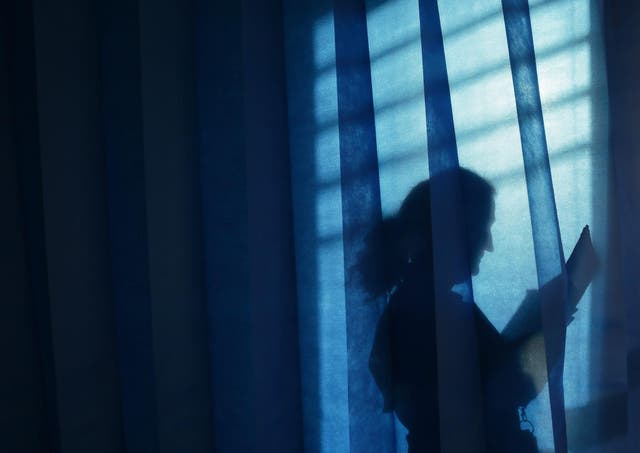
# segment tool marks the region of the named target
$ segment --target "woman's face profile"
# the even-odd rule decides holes
[[[476,218],[470,219],[470,228],[468,228],[469,260],[471,274],[476,276],[479,272],[479,266],[485,252],[491,252],[494,250],[491,229],[495,219],[495,203],[492,197],[488,207]]]

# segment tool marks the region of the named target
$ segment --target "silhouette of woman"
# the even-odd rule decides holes
[[[384,398],[384,411],[394,412],[409,432],[407,439],[410,453],[439,452],[439,407],[438,391],[435,326],[434,266],[432,252],[430,188],[440,178],[457,178],[460,185],[465,237],[469,268],[466,272],[447,267],[448,263],[434,263],[438,268],[437,278],[443,279],[447,289],[477,272],[484,252],[493,250],[491,228],[494,218],[494,189],[487,181],[471,171],[459,169],[454,173],[444,173],[416,185],[407,196],[396,215],[386,219],[367,236],[366,244],[358,265],[365,289],[373,296],[387,295],[388,302],[378,323],[370,358],[370,370]],[[484,389],[485,430],[487,443],[485,451],[493,453],[511,452],[526,453],[538,451],[533,433],[522,429],[522,414],[518,414],[519,408],[525,406],[537,393],[530,376],[522,371],[516,354],[522,343],[505,341],[476,307],[476,323]],[[444,296],[447,303],[462,304],[460,296],[451,291]],[[382,275],[372,263],[382,259],[385,268]]]

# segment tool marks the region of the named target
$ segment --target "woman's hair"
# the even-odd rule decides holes
[[[414,186],[402,203],[400,208],[395,215],[385,218],[371,229],[365,239],[365,243],[354,269],[359,276],[362,286],[372,298],[387,294],[402,281],[408,263],[419,256],[431,260],[432,243],[431,218],[431,185],[442,183],[446,179],[458,177],[461,191],[463,215],[468,222],[487,221],[487,207],[491,205],[495,191],[489,182],[478,175],[464,168],[441,173]],[[473,225],[465,225],[465,230],[476,227]]]

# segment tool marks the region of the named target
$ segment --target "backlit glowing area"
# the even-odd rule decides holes
[[[349,421],[347,345],[340,156],[334,25],[330,1],[309,26],[312,35],[303,40],[312,50],[296,71],[305,72],[309,95],[290,101],[290,108],[313,113],[298,117],[299,127],[292,132],[291,145],[296,212],[296,260],[302,272],[298,277],[301,329],[301,349],[315,358],[313,362],[302,361],[304,404],[318,408],[321,418],[305,421],[306,427],[316,433],[319,452],[349,451]],[[475,302],[499,332],[506,326],[528,291],[538,288],[527,187],[501,0],[439,1],[439,6],[457,145],[460,164],[486,178],[496,188],[493,252],[486,253],[472,282]],[[540,93],[557,211],[564,254],[568,258],[584,226],[589,224],[596,251],[606,261],[608,154],[607,96],[599,20],[595,3],[589,0],[533,0],[529,1]],[[394,214],[411,188],[429,175],[418,0],[371,0],[367,2],[367,28],[372,82],[382,215]],[[599,277],[588,288],[567,331],[564,385],[568,430],[572,432],[573,415],[616,385],[602,379],[603,308],[606,287]],[[543,391],[526,409],[541,451],[553,450],[548,391]],[[397,451],[406,450],[403,427],[396,422]]]

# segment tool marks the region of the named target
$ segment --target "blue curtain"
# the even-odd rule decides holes
[[[6,1],[2,6],[0,42],[0,121],[2,230],[2,357],[0,450],[11,452],[469,452],[640,452],[640,291],[638,119],[640,7],[631,1],[563,0],[285,0],[39,1]]]

